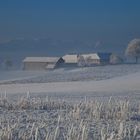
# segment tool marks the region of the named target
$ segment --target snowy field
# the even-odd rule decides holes
[[[8,71],[1,70],[0,73],[0,83],[2,83],[8,81],[14,81],[23,79],[23,80],[36,77],[38,76],[42,76],[43,75],[47,73],[44,71],[38,72],[40,71],[29,71],[15,70],[16,71],[12,70],[13,71],[9,70],[10,71],[6,70]]]
[[[46,72],[25,72],[15,72],[15,76],[9,78],[5,78],[1,79],[0,92],[1,93],[0,100],[0,139],[5,140],[5,139],[24,140],[90,140],[140,140],[140,65],[117,65],[115,66],[106,66],[86,68],[62,69]],[[9,80],[7,81],[1,81],[3,80]]]
[[[126,75],[138,72],[140,71],[140,65],[132,64],[126,65],[128,64],[123,64],[125,65],[116,65],[100,66],[94,67],[76,68],[65,68],[56,69],[52,71],[13,71],[9,71],[1,72],[0,77],[0,83],[42,83],[55,82],[59,82],[78,81],[98,81],[112,78]]]
[[[109,79],[97,81],[81,81],[61,82],[43,83],[36,83],[12,84],[6,84],[0,85],[1,92],[3,93],[6,91],[7,93],[20,94],[27,93],[25,92],[29,91],[32,93],[38,93],[55,94],[57,95],[62,94],[66,95],[67,94],[71,95],[76,94],[80,95],[81,94],[85,94],[85,95],[89,93],[91,94],[102,93],[102,95],[110,94],[109,95],[121,94],[130,93],[128,92],[136,93],[140,91],[140,72],[136,72],[138,73],[130,74],[125,76],[117,77]]]
[[[86,68],[64,69],[57,69],[53,71],[49,71],[45,72],[41,71],[42,72],[20,71],[15,71],[3,72],[1,76],[0,75],[1,80],[0,89],[1,93],[4,93],[5,91],[10,94],[26,94],[28,90],[29,92],[38,94],[43,95],[50,94],[55,96],[58,95],[75,95],[80,96],[80,95],[84,96],[91,95],[104,96],[125,95],[139,94],[140,88],[140,65],[117,65],[113,66],[108,66],[90,67]],[[5,75],[5,80],[4,78]]]

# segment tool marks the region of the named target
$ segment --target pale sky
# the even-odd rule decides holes
[[[100,43],[104,46],[110,46],[116,48],[121,48],[127,44],[131,39],[140,37],[140,1],[138,0],[68,0],[9,0],[0,0],[0,41],[2,42],[14,39],[21,38],[42,38],[49,37],[54,39],[71,40],[80,40],[85,41],[91,43],[94,39],[94,42]]]

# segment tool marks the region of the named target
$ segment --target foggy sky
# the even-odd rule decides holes
[[[20,38],[42,38],[49,37],[58,40],[81,40],[92,44],[94,41],[95,47],[98,43],[101,47],[109,46],[115,49],[120,48],[124,48],[131,39],[140,37],[140,7],[139,9],[140,1],[138,0],[78,0],[41,0],[43,1],[37,0],[0,0],[0,42],[4,42],[15,39]]]

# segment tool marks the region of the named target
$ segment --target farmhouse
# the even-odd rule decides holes
[[[78,56],[78,65],[81,66],[87,66],[100,65],[109,64],[110,63],[110,59],[111,53],[92,53],[90,54],[82,54]]]
[[[90,54],[82,54],[78,56],[78,65],[81,66],[86,66],[99,65],[100,63],[100,58],[97,53],[94,53]]]
[[[79,66],[78,65],[78,55],[76,54],[66,54],[68,55],[64,55],[62,58],[64,61],[64,66],[69,67]]]
[[[44,70],[53,69],[60,66],[60,65],[64,63],[64,60],[60,57],[26,57],[23,61],[23,69],[26,70]]]
[[[87,54],[78,54],[80,55],[74,54],[68,54],[62,57],[64,61],[64,66],[71,66],[69,67],[76,66],[88,66],[99,65],[103,65],[108,64],[110,63],[110,59],[111,53],[91,53]]]
[[[88,66],[101,65],[110,64],[111,53],[91,53],[89,54],[79,54],[81,55],[75,54],[69,54],[65,55],[61,58],[62,57],[26,57],[23,61],[23,69],[26,70],[45,70],[52,69],[60,67],[71,67],[84,66]]]

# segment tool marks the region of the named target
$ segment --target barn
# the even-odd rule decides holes
[[[77,66],[87,66],[102,65],[109,64],[110,62],[110,57],[112,53],[89,53],[87,54],[68,54],[62,57],[64,61],[64,66],[74,67]]]
[[[65,62],[64,61],[61,57],[26,57],[23,61],[23,70],[46,70],[53,69],[58,67]]]
[[[110,59],[111,53],[91,53],[89,54],[82,54],[78,56],[78,62],[79,66],[87,66],[102,65],[109,64],[110,63]]]
[[[97,53],[94,53],[90,54],[82,54],[78,56],[78,62],[79,66],[89,66],[96,65],[100,65],[100,58]]]
[[[76,54],[67,54],[62,57],[62,58],[64,61],[64,66],[67,67],[73,67],[78,66],[78,55]]]

